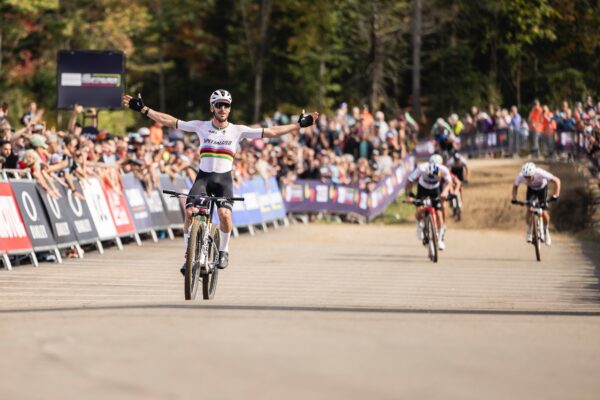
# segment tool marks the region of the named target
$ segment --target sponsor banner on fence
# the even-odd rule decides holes
[[[81,182],[82,189],[95,227],[99,238],[103,240],[113,238],[117,235],[117,231],[103,190],[99,180],[96,178],[89,178]]]
[[[232,221],[234,226],[238,227],[259,224],[264,222],[261,212],[260,201],[260,187],[256,179],[243,182],[240,186],[234,187],[234,196],[244,197],[244,202],[234,202],[232,216]]]
[[[119,235],[127,235],[135,232],[135,226],[126,201],[125,196],[120,188],[114,188],[105,181],[102,182],[102,186],[116,230]]]
[[[183,224],[183,219],[182,206],[180,200],[176,198],[166,195],[161,192],[161,196],[164,203],[164,206],[169,224],[172,225],[179,225]],[[159,178],[161,190],[168,190],[177,191],[178,189],[175,184],[168,175],[160,175]]]
[[[44,248],[55,247],[56,243],[54,238],[37,190],[36,185],[33,181],[17,180],[11,180],[10,183],[16,200],[24,222],[27,228],[28,234],[34,249],[39,248]]]
[[[10,183],[6,182],[0,182],[0,251],[4,252],[19,251],[24,251],[32,249],[32,245],[29,239],[25,225],[18,208]]]
[[[76,237],[79,243],[85,243],[92,242],[98,239],[98,234],[95,227],[87,201],[78,197],[69,189],[65,189],[66,199],[68,206],[69,217],[72,222],[75,234]],[[80,182],[75,182],[76,188],[79,193],[83,193]]]
[[[152,229],[153,225],[152,219],[149,207],[146,202],[146,198],[144,194],[144,190],[141,183],[131,172],[122,176],[124,191],[129,209],[135,225],[135,228],[139,231]]]
[[[58,245],[68,245],[75,244],[77,240],[73,226],[71,216],[67,202],[67,195],[62,186],[58,185],[57,188],[60,194],[61,198],[55,198],[50,195],[38,185],[35,185],[45,207],[55,240]]]
[[[169,225],[169,221],[167,217],[165,207],[161,198],[160,190],[154,189],[149,193],[145,191],[143,192],[151,215],[152,223],[153,228],[158,229],[166,229]]]
[[[293,212],[315,212],[324,211],[343,214],[350,213],[357,213],[371,220],[384,211],[397,197],[399,193],[405,186],[406,179],[415,162],[413,157],[408,157],[402,165],[394,168],[391,175],[381,180],[372,192],[345,185],[336,185],[314,180],[298,180],[292,184],[285,187],[283,196],[286,210]]]

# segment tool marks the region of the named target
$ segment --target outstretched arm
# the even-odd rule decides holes
[[[135,111],[139,112],[151,119],[165,126],[172,128],[177,128],[177,119],[169,114],[161,113],[157,111],[151,109],[147,106],[145,106],[143,102],[140,93],[137,98],[133,98],[132,96],[126,95],[122,97],[122,102],[123,106],[130,108]]]
[[[298,122],[296,123],[284,125],[270,127],[263,130],[263,137],[267,138],[281,136],[303,127],[307,127],[312,125],[318,118],[319,114],[316,112],[314,112],[309,115],[304,115],[304,111],[300,117]]]

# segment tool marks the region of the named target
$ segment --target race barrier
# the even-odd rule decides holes
[[[372,220],[383,212],[398,196],[400,192],[405,186],[407,176],[414,167],[415,163],[415,158],[411,156],[404,160],[403,164],[393,169],[391,174],[380,181],[371,192],[353,186],[332,184],[314,180],[298,180],[282,189],[286,211],[299,213],[312,212],[328,212],[336,214],[358,214],[368,221]]]
[[[102,242],[113,241],[119,250],[123,249],[121,238],[132,237],[138,245],[142,244],[139,234],[148,233],[154,241],[158,240],[156,231],[166,231],[173,240],[173,229],[183,229],[184,201],[163,194],[162,189],[188,192],[190,183],[182,177],[172,178],[166,175],[159,176],[161,188],[147,191],[133,174],[123,174],[120,185],[114,186],[108,181],[94,177],[75,182],[77,194],[58,185],[59,197],[54,198],[30,179],[6,179],[0,182],[0,252],[5,269],[12,269],[10,256],[28,255],[34,265],[38,266],[36,252],[52,252],[57,262],[62,262],[61,250],[73,249],[79,257],[83,257],[82,245],[95,245],[101,254],[104,250]],[[238,236],[238,228],[246,228],[254,234],[253,226],[258,225],[266,229],[267,222],[277,226],[279,220],[287,224],[286,209],[275,177],[267,181],[257,178],[244,183],[235,189],[235,195],[246,197],[246,202],[236,202],[233,212],[234,234]]]

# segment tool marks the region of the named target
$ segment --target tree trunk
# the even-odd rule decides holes
[[[325,80],[326,68],[325,59],[325,55],[322,51],[320,58],[319,71],[319,93],[318,104],[319,110],[324,110],[325,86]]]
[[[261,3],[260,20],[259,43],[258,54],[256,58],[255,73],[255,86],[254,107],[253,118],[254,122],[259,122],[262,99],[262,81],[264,70],[264,56],[267,46],[267,35],[272,8],[272,0],[262,0]]]
[[[371,72],[369,94],[369,103],[370,109],[373,113],[380,106],[383,83],[383,64],[384,62],[382,40],[379,23],[379,13],[377,1],[373,1],[371,9],[371,50],[370,54],[371,60]]]
[[[422,35],[422,0],[414,0],[413,5],[412,43],[413,48],[412,59],[412,100],[413,116],[418,123],[421,123],[420,84],[421,55]]]
[[[165,83],[164,64],[163,66],[164,58],[164,43],[163,39],[164,35],[161,31],[159,46],[159,102],[160,110],[164,112],[166,108],[165,93]],[[162,12],[162,0],[159,0],[157,6],[157,12],[158,20],[161,21],[163,17]]]

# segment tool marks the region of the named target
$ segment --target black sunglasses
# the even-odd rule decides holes
[[[216,109],[224,108],[228,109],[232,106],[231,105],[230,103],[222,102],[216,102],[218,103],[214,103],[213,107]]]

